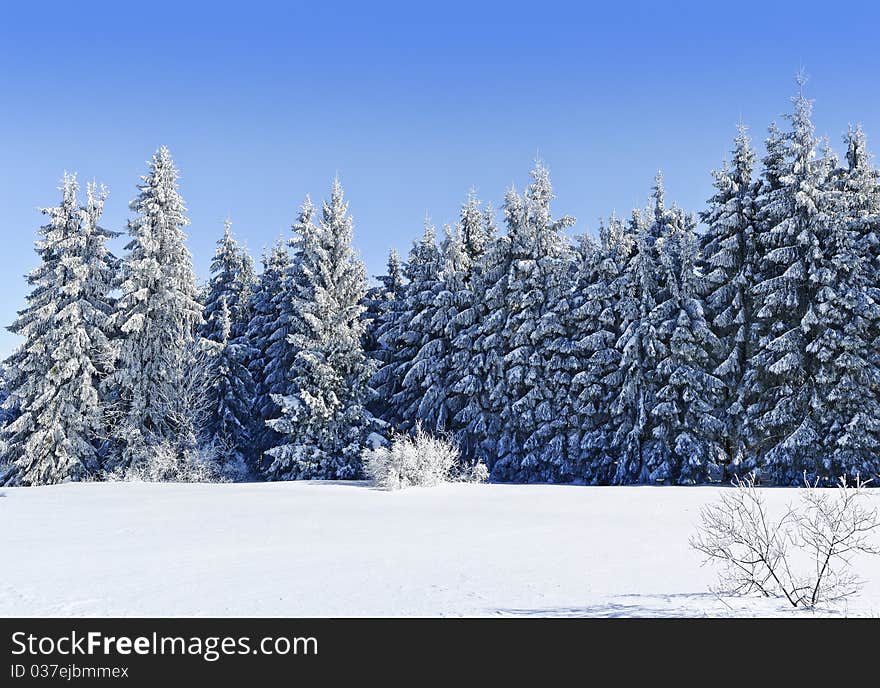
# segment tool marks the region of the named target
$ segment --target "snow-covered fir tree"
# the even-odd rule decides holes
[[[378,284],[368,290],[365,299],[365,308],[364,317],[367,323],[364,346],[369,357],[375,361],[378,369],[387,362],[391,353],[387,347],[380,342],[379,334],[394,308],[397,301],[402,296],[405,285],[404,267],[396,250],[391,248],[387,261],[387,273],[376,277]],[[385,414],[387,401],[377,396],[371,406],[371,411],[381,418]]]
[[[751,463],[760,469],[761,475],[779,484],[792,484],[802,481],[804,472],[810,476],[823,475],[820,429],[822,415],[827,411],[816,384],[818,353],[815,343],[821,332],[817,297],[824,278],[824,249],[828,236],[827,212],[830,200],[826,187],[827,165],[815,158],[816,142],[810,117],[812,104],[801,94],[793,98],[794,112],[788,116],[792,126],[789,132],[771,131],[762,187],[757,199],[757,221],[761,266],[753,291],[759,335],[744,383],[747,400],[745,431],[749,433]]]
[[[254,398],[252,405],[253,421],[251,429],[255,467],[258,471],[268,468],[262,453],[279,443],[281,436],[267,425],[266,421],[276,416],[278,408],[271,396],[289,393],[289,371],[282,368],[286,359],[292,363],[293,355],[283,355],[292,348],[285,336],[281,337],[284,312],[282,306],[287,293],[287,281],[291,264],[290,254],[286,242],[279,239],[262,257],[262,271],[251,298],[250,317],[246,330],[246,340],[251,353],[248,367],[255,386]]]
[[[611,482],[615,484],[625,484],[648,481],[650,477],[644,469],[643,451],[650,438],[650,412],[654,405],[657,391],[656,380],[656,368],[662,352],[656,325],[652,315],[657,304],[662,298],[659,265],[655,246],[658,222],[648,224],[644,212],[633,210],[629,232],[635,244],[624,269],[626,277],[618,307],[623,330],[615,345],[620,355],[618,384],[610,407],[611,425],[614,430],[611,447],[616,459]],[[662,220],[662,187],[658,181],[655,196],[654,214]]]
[[[700,215],[707,228],[702,238],[702,265],[703,279],[700,289],[709,322],[720,343],[714,373],[724,384],[719,407],[724,424],[723,443],[728,462],[735,474],[743,458],[742,429],[744,410],[741,396],[742,382],[751,354],[750,346],[754,323],[752,293],[758,268],[755,229],[755,184],[752,177],[756,158],[745,127],[740,125],[734,144],[731,164],[713,173],[716,192],[709,201],[707,210]]]
[[[32,289],[27,306],[9,329],[24,338],[24,342],[6,363],[7,396],[3,407],[16,412],[16,418],[3,428],[5,459],[10,468],[3,477],[8,484],[39,485],[87,478],[99,469],[98,447],[105,428],[99,385],[112,366],[112,354],[108,334],[115,260],[106,248],[106,240],[115,234],[98,226],[106,192],[89,184],[87,204],[80,208],[77,201],[78,186],[74,176],[64,174],[61,205],[43,210],[50,222],[40,228],[36,249],[42,263],[27,276]]]
[[[575,222],[569,215],[553,220],[550,207],[553,196],[548,170],[539,163],[532,172],[532,181],[522,196],[510,192],[505,207],[505,217],[508,224],[508,271],[500,280],[504,319],[497,342],[504,382],[495,389],[501,423],[492,470],[495,479],[522,481],[548,481],[558,479],[559,462],[564,459],[567,425],[557,416],[554,402],[559,386],[567,387],[567,381],[557,375],[552,342],[565,336],[564,315],[567,308],[569,253],[563,230]]]
[[[468,401],[467,397],[457,392],[457,386],[467,369],[471,355],[467,330],[475,323],[479,296],[476,292],[480,261],[495,236],[491,207],[484,212],[472,190],[462,208],[459,220],[455,226],[445,228],[445,237],[441,247],[438,292],[433,304],[429,328],[430,340],[424,344],[416,355],[411,376],[420,379],[424,395],[419,405],[418,416],[423,427],[457,436],[461,435],[467,426],[458,415]]]
[[[437,432],[459,435],[465,426],[457,416],[467,402],[467,398],[455,390],[468,364],[470,352],[459,347],[464,342],[458,337],[474,323],[475,307],[474,279],[479,262],[495,235],[490,213],[485,214],[475,193],[471,191],[461,208],[458,223],[445,227],[445,236],[434,263],[434,253],[427,247],[429,270],[421,273],[420,288],[411,292],[416,306],[413,311],[419,332],[417,339],[421,343],[402,381],[403,388],[418,405],[410,407],[421,427]]]
[[[600,241],[598,246],[585,242],[579,249],[568,324],[574,344],[572,356],[576,363],[576,371],[572,378],[564,411],[569,423],[568,439],[569,471],[574,478],[592,484],[607,484],[612,478],[617,455],[613,448],[614,429],[612,425],[611,405],[620,383],[620,352],[615,345],[628,324],[630,315],[624,305],[630,305],[626,299],[629,282],[625,267],[633,250],[633,238],[615,214],[600,229]]]
[[[565,440],[564,451],[558,459],[559,475],[578,480],[583,479],[586,472],[587,452],[581,445],[589,423],[598,419],[598,412],[586,399],[586,386],[593,386],[593,374],[599,375],[599,368],[590,362],[593,340],[590,336],[598,327],[598,304],[594,287],[599,280],[599,272],[604,252],[601,240],[597,242],[590,234],[581,234],[575,238],[570,268],[572,272],[565,300],[568,307],[562,315],[562,325],[565,335],[556,338],[550,345],[559,368],[556,374],[565,374],[565,384],[558,386],[556,392],[559,397],[554,413],[565,422]]]
[[[421,364],[420,369],[413,372],[420,350],[432,341],[435,300],[442,287],[441,274],[441,255],[437,245],[434,227],[426,220],[422,237],[413,244],[405,269],[406,285],[386,315],[377,334],[380,342],[389,352],[387,359],[374,374],[371,382],[378,398],[388,400],[387,410],[382,419],[401,431],[414,428],[419,419],[418,410],[423,395],[420,372],[427,364]]]
[[[201,336],[216,342],[223,342],[222,331],[224,326],[221,303],[225,302],[231,325],[231,338],[237,338],[242,335],[250,319],[250,310],[256,279],[253,261],[245,249],[240,246],[231,234],[231,221],[226,219],[223,237],[217,243],[217,247],[210,266],[211,276],[206,292],[203,316],[205,321],[201,329]]]
[[[511,263],[510,238],[506,234],[491,242],[475,266],[470,289],[474,297],[474,309],[461,312],[462,328],[455,341],[456,354],[463,362],[456,372],[457,379],[450,387],[462,400],[462,407],[456,417],[456,439],[464,455],[471,460],[482,461],[491,466],[497,458],[497,442],[501,426],[501,408],[504,385],[504,370],[502,364],[501,339],[506,320],[506,300],[505,278]],[[504,208],[505,218],[513,212],[521,197],[510,190]]]
[[[822,404],[822,414],[817,416],[818,439],[822,460],[815,472],[826,478],[866,476],[880,474],[880,372],[877,345],[880,328],[880,294],[876,264],[880,218],[880,185],[877,173],[870,164],[864,136],[860,129],[850,130],[845,140],[847,145],[846,168],[832,170],[825,191],[828,224],[822,247],[822,265],[814,279],[817,287],[815,312],[817,336],[808,346],[808,353],[816,355],[816,388]],[[837,167],[833,155],[824,155],[826,170]]]
[[[254,358],[245,337],[233,337],[232,331],[233,321],[225,296],[220,296],[219,311],[214,313],[213,321],[217,327],[215,333],[220,339],[206,339],[209,348],[208,389],[210,403],[207,425],[208,436],[214,441],[221,464],[220,471],[227,476],[242,478],[247,475],[249,465],[258,458],[253,453],[253,406],[256,389],[247,363]]]
[[[458,223],[444,246],[445,259],[442,274],[446,296],[443,317],[444,323],[443,332],[449,347],[443,374],[446,404],[449,411],[444,428],[454,437],[467,460],[474,460],[467,430],[468,424],[465,418],[472,400],[469,394],[461,392],[463,382],[466,393],[473,356],[480,354],[474,350],[473,328],[485,314],[484,294],[486,287],[482,278],[486,258],[496,239],[494,212],[491,206],[484,207],[472,189],[461,208]]]
[[[719,344],[706,319],[698,293],[699,282],[695,267],[697,256],[694,218],[674,208],[669,215],[668,225],[656,244],[661,280],[664,286],[660,299],[650,315],[656,329],[660,344],[654,384],[656,389],[649,419],[650,438],[643,450],[643,471],[647,471],[647,481],[688,484],[722,478],[720,467],[724,458],[721,442],[723,422],[717,417],[718,399],[724,385],[713,373],[713,363]]]
[[[618,456],[612,482],[623,484],[637,482],[660,482],[677,479],[675,459],[670,450],[670,432],[659,415],[653,412],[661,400],[658,396],[667,383],[665,377],[658,368],[662,360],[669,359],[673,327],[668,319],[681,312],[681,271],[684,264],[682,250],[693,230],[687,226],[693,222],[678,208],[667,208],[662,174],[658,172],[655,180],[651,206],[642,213],[634,209],[630,232],[636,245],[626,266],[627,279],[620,305],[624,327],[616,345],[620,355],[619,386],[611,406],[612,424],[615,429],[613,447]],[[666,363],[666,374],[671,374],[671,364]]]
[[[374,438],[379,425],[366,408],[372,394],[369,382],[374,366],[363,350],[364,322],[365,269],[351,247],[352,223],[338,178],[333,184],[330,201],[324,202],[320,221],[314,224],[312,205],[306,200],[297,228],[296,257],[292,274],[290,297],[295,317],[289,339],[297,351],[292,370],[293,394],[272,397],[280,405],[281,417],[268,421],[272,428],[283,434],[282,443],[266,452],[274,459],[268,471],[272,479],[352,479],[362,476],[361,453]]]
[[[127,224],[131,238],[122,265],[121,293],[113,317],[116,333],[116,368],[110,380],[116,410],[115,423],[115,456],[111,457],[110,468],[129,466],[135,453],[151,442],[164,439],[173,440],[177,431],[170,410],[187,367],[185,359],[193,355],[196,330],[203,322],[191,257],[185,245],[186,207],[178,191],[178,173],[167,148],[163,146],[154,155],[139,187],[139,194],[129,206],[138,215]]]
[[[403,389],[399,395],[406,400],[400,414],[405,418],[410,418],[429,431],[441,433],[451,430],[451,422],[457,411],[454,405],[457,399],[448,386],[452,377],[450,369],[453,363],[452,341],[456,332],[448,328],[458,313],[459,305],[457,298],[463,290],[468,261],[459,227],[447,227],[439,256],[439,269],[435,278],[422,282],[423,290],[413,295],[419,305],[424,306],[410,324],[420,345],[401,382]]]

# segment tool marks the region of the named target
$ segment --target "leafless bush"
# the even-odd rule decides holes
[[[798,589],[803,606],[813,607],[820,603],[833,603],[856,593],[862,587],[862,582],[852,571],[852,557],[859,553],[880,554],[880,549],[872,543],[872,532],[879,526],[876,508],[868,508],[865,503],[868,498],[864,487],[866,483],[857,478],[854,485],[848,486],[845,479],[840,478],[835,496],[826,489],[820,489],[816,484],[808,486],[803,496],[803,509],[796,514],[796,545],[810,554],[814,569],[811,576],[805,577],[806,586]]]
[[[871,532],[879,526],[877,511],[865,504],[869,498],[866,483],[858,478],[851,486],[842,477],[834,491],[806,483],[799,508],[790,507],[776,520],[769,518],[763,498],[756,488],[753,476],[734,480],[734,489],[724,491],[719,502],[703,508],[697,534],[690,541],[691,546],[720,567],[717,593],[727,595],[744,595],[756,592],[769,597],[783,597],[795,608],[812,608],[841,601],[859,591],[862,582],[852,571],[852,557],[857,554],[880,554],[880,550],[871,543]]]

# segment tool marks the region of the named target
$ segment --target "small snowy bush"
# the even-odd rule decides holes
[[[461,466],[456,474],[455,479],[459,482],[479,483],[486,482],[489,477],[489,470],[485,463],[481,461],[473,464]]]
[[[230,479],[224,475],[220,467],[214,446],[184,451],[167,440],[157,443],[146,445],[137,451],[130,465],[122,469],[112,472],[107,476],[108,480],[131,482],[226,482]]]
[[[431,435],[417,427],[414,435],[400,434],[393,436],[390,444],[369,449],[364,452],[363,458],[366,475],[379,487],[389,490],[395,490],[413,486],[432,486],[447,482],[463,481],[468,482],[480,482],[487,479],[489,473],[483,463],[472,466],[463,466],[458,448],[445,438]]]

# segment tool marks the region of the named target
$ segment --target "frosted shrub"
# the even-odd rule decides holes
[[[484,462],[480,461],[473,464],[460,466],[455,476],[455,480],[459,482],[478,483],[486,482],[489,477],[489,472],[488,468]]]
[[[394,436],[389,444],[366,450],[363,455],[366,476],[382,489],[395,490],[413,486],[432,486],[452,481],[482,482],[489,476],[485,464],[463,467],[458,448],[445,438],[431,435],[418,428],[414,435],[400,434]]]
[[[220,471],[215,448],[211,446],[184,451],[167,441],[147,445],[135,451],[131,464],[108,475],[109,480],[132,482],[225,482],[229,480]]]

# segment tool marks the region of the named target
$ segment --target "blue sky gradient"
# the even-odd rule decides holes
[[[11,323],[28,290],[22,275],[34,266],[33,234],[43,220],[36,208],[56,203],[58,181],[65,169],[109,185],[104,226],[122,230],[146,160],[159,145],[168,145],[181,171],[181,189],[192,221],[189,246],[203,280],[226,215],[233,219],[233,230],[255,255],[289,228],[306,193],[323,199],[337,171],[347,192],[355,222],[355,243],[372,275],[381,272],[390,246],[406,253],[427,213],[438,227],[453,220],[470,187],[498,207],[508,186],[524,186],[536,153],[549,165],[558,197],[556,212],[575,215],[578,232],[596,229],[598,217],[644,205],[657,168],[664,170],[669,200],[698,211],[711,192],[711,172],[727,154],[738,120],[748,124],[760,152],[767,124],[788,110],[796,71],[803,66],[810,76],[806,93],[815,100],[816,132],[828,135],[837,150],[849,123],[863,123],[870,144],[880,140],[880,50],[876,49],[880,9],[870,3],[742,2],[717,7],[705,2],[527,3],[325,3],[252,2],[228,4],[43,2],[4,7],[0,33],[0,231],[0,325]],[[17,338],[0,333],[0,355],[11,353]]]

